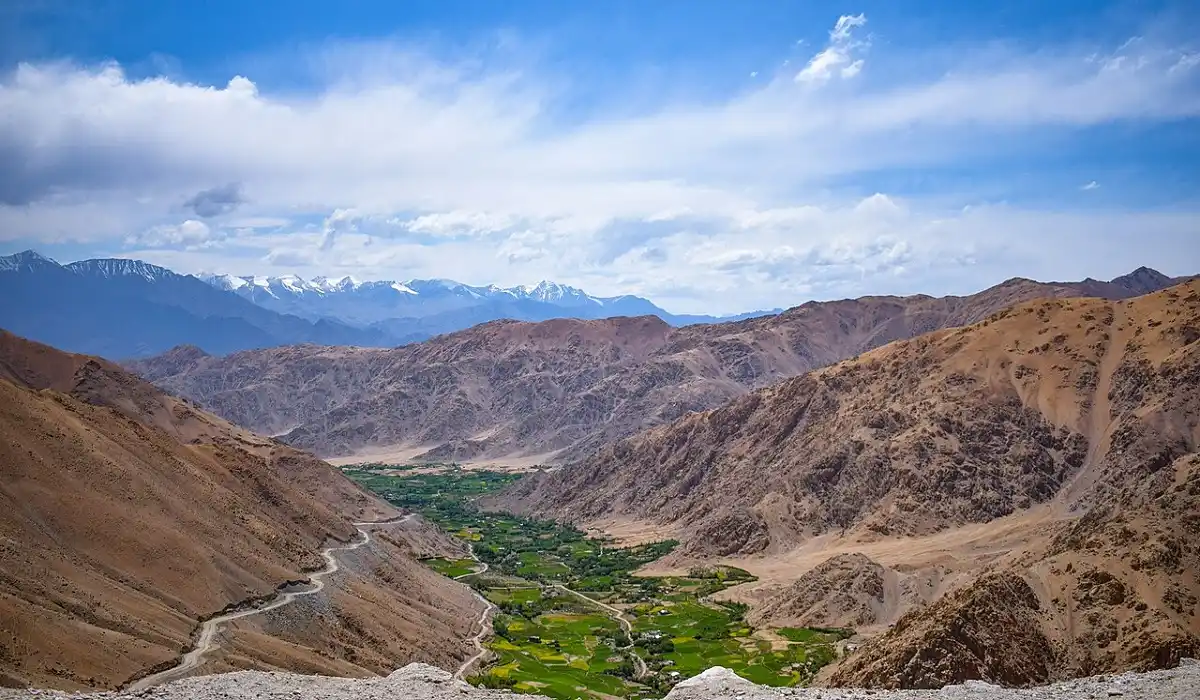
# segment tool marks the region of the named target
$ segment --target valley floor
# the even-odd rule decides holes
[[[698,566],[677,575],[658,577],[633,576],[632,572],[671,551],[676,542],[667,540],[624,548],[555,522],[477,511],[470,500],[504,487],[518,477],[512,473],[419,466],[372,465],[342,468],[346,474],[400,507],[415,510],[470,546],[478,560],[490,566],[486,573],[472,574],[475,563],[469,559],[432,558],[425,563],[440,573],[467,582],[498,609],[491,623],[494,635],[486,644],[490,662],[469,680],[480,686],[508,688],[560,698],[662,697],[672,686],[715,665],[729,666],[747,678],[777,687],[807,683],[821,667],[836,658],[838,642],[852,633],[846,630],[806,629],[759,629],[745,621],[746,605],[715,600],[716,595],[753,580],[745,571],[729,566]]]

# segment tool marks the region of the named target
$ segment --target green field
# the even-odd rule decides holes
[[[472,573],[478,568],[478,563],[471,559],[458,559],[431,558],[422,560],[422,562],[439,573],[448,577],[455,578]]]
[[[802,685],[834,657],[834,645],[847,631],[783,628],[768,636],[745,623],[746,605],[712,602],[710,595],[755,578],[743,570],[725,566],[695,568],[687,576],[639,577],[631,572],[671,551],[676,542],[668,541],[624,548],[588,536],[570,525],[506,514],[481,512],[472,503],[477,497],[501,489],[520,477],[511,474],[450,468],[434,473],[413,473],[388,465],[361,465],[343,472],[398,506],[418,511],[456,537],[471,542],[476,556],[492,568],[485,574],[464,579],[498,607],[489,644],[495,659],[470,681],[478,685],[508,688],[560,698],[597,697],[654,698],[663,696],[674,683],[719,664],[755,682],[779,686]],[[429,559],[425,563],[446,576],[455,576],[473,571],[470,560]],[[615,614],[592,600],[615,606],[632,625],[632,635],[626,633]]]

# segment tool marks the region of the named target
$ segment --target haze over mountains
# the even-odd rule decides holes
[[[297,277],[184,276],[162,267],[129,259],[93,259],[62,265],[35,252],[27,251],[0,258],[0,293],[7,302],[0,307],[0,327],[64,349],[121,359],[150,356],[182,344],[196,345],[213,354],[302,343],[388,348],[502,318],[537,320],[566,317],[589,318],[653,314],[675,325],[714,321],[716,317],[672,315],[638,296],[599,298],[570,287],[547,282],[520,288],[471,287],[447,280],[415,280],[407,282],[359,282],[352,279],[304,281]],[[743,318],[773,312],[757,312],[730,318]]]
[[[112,688],[176,662],[201,621],[228,607],[271,596],[289,582],[301,581],[324,564],[320,550],[331,542],[350,542],[360,536],[352,521],[389,519],[400,513],[310,455],[246,431],[162,392],[105,360],[66,353],[0,331],[0,529],[0,687]],[[430,526],[416,520],[399,525],[361,550],[324,591],[323,608],[305,613],[285,608],[241,622],[223,633],[230,642],[209,662],[222,669],[257,665],[356,676],[389,671],[400,658],[452,665],[468,655],[471,620],[479,615],[470,592],[422,567],[413,557],[429,554]]]
[[[235,295],[215,289],[197,279],[139,261],[120,259],[96,259],[61,265],[32,251],[0,258],[0,293],[6,302],[0,305],[0,328],[64,349],[118,359],[155,354],[181,343],[194,343],[217,353],[291,343],[386,345],[394,340],[384,332],[357,328],[327,319],[312,321],[267,310]]]
[[[726,317],[671,314],[638,296],[596,297],[576,288],[543,280],[536,285],[505,288],[494,286],[472,286],[446,279],[361,281],[349,276],[333,279],[321,277],[305,280],[295,275],[275,277],[218,275],[203,274],[198,277],[218,288],[234,292],[268,309],[313,319],[335,318],[348,323],[365,326],[377,324],[381,327],[413,335],[425,333],[427,337],[502,318],[531,321],[565,317],[592,319],[622,316],[654,315],[675,326],[723,320],[735,320],[774,313],[780,310],[753,312]]]
[[[752,390],[920,333],[976,322],[1012,304],[1041,297],[1095,296],[1118,299],[1165,287],[1176,281],[1145,267],[1107,282],[1042,283],[1017,278],[967,297],[870,297],[832,302],[810,302],[777,315],[719,324],[701,324],[675,329],[654,316],[588,321],[561,319],[541,323],[495,322],[396,349],[291,347],[245,352],[220,359],[187,347],[129,365],[167,390],[190,398],[234,422],[330,457],[367,450],[394,449],[432,459],[519,458],[565,461],[585,457],[604,444],[695,411],[713,408]]]

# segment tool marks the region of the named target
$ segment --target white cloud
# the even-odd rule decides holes
[[[1111,240],[1086,249],[1182,263],[1179,255],[1153,258],[1195,228],[1195,214],[1086,214],[961,206],[978,200],[948,191],[937,202],[845,194],[856,175],[969,162],[979,154],[1026,148],[1024,136],[1046,127],[1066,131],[1113,123],[1148,124],[1200,117],[1197,54],[1144,39],[1112,51],[1053,47],[1023,53],[1003,47],[912,61],[920,70],[881,75],[888,65],[873,54],[870,80],[846,80],[864,71],[865,15],[840,17],[796,85],[792,71],[744,84],[744,90],[704,102],[667,99],[639,110],[561,115],[574,94],[532,68],[461,66],[388,45],[368,46],[319,63],[339,67],[326,86],[309,94],[279,94],[240,75],[216,87],[165,79],[132,80],[117,66],[82,67],[65,64],[21,65],[0,84],[0,240],[130,246],[124,253],[190,271],[212,269],[240,273],[354,274],[360,277],[452,277],[475,283],[519,284],[550,277],[603,294],[642,293],[684,311],[733,311],[798,302],[809,296],[887,291],[863,276],[886,275],[892,291],[966,291],[1007,273],[1036,276],[1054,250],[1040,256],[1018,253],[1034,243],[1052,248],[1091,229]],[[1062,248],[1064,257],[1047,277],[1100,276],[1107,259]],[[202,211],[213,218],[177,223]]]
[[[865,26],[867,20],[864,13],[853,16],[847,15],[840,16],[836,23],[834,28],[830,33],[830,39],[834,42],[844,43],[851,41],[851,31],[856,28]]]
[[[1086,191],[1093,190],[1098,188],[1101,186],[1094,180],[1085,184],[1080,187],[1081,190]]]
[[[160,225],[152,227],[140,233],[131,235],[126,238],[126,243],[132,245],[162,247],[193,247],[210,242],[221,234],[215,232],[204,222],[196,220],[186,220],[176,225]]]
[[[806,83],[819,83],[826,82],[836,74],[844,78],[854,77],[863,69],[864,59],[855,57],[869,46],[869,41],[853,39],[853,30],[864,26],[867,20],[864,14],[852,16],[846,15],[840,17],[831,31],[829,45],[812,57],[805,67],[795,77],[795,82]]]
[[[390,223],[394,223],[411,232],[445,237],[464,236],[479,236],[508,230],[516,224],[516,217],[504,213],[476,212],[456,210],[447,212],[421,215],[410,220],[392,219]]]

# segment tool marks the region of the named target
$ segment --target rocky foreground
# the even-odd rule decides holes
[[[509,692],[476,688],[453,678],[449,672],[423,664],[411,664],[381,679],[352,679],[247,671],[196,677],[141,691],[106,692],[84,695],[45,690],[0,691],[0,700],[14,700],[71,698],[169,700],[494,700],[505,698],[516,700],[549,700],[542,696],[518,695]],[[1090,700],[1102,698],[1125,698],[1131,700],[1194,700],[1200,692],[1200,662],[1185,658],[1177,668],[1150,672],[1091,677],[1027,689],[1007,689],[976,680],[936,690],[806,689],[767,688],[746,681],[728,670],[717,666],[677,685],[668,695],[667,700],[765,700],[783,698],[834,700]]]

